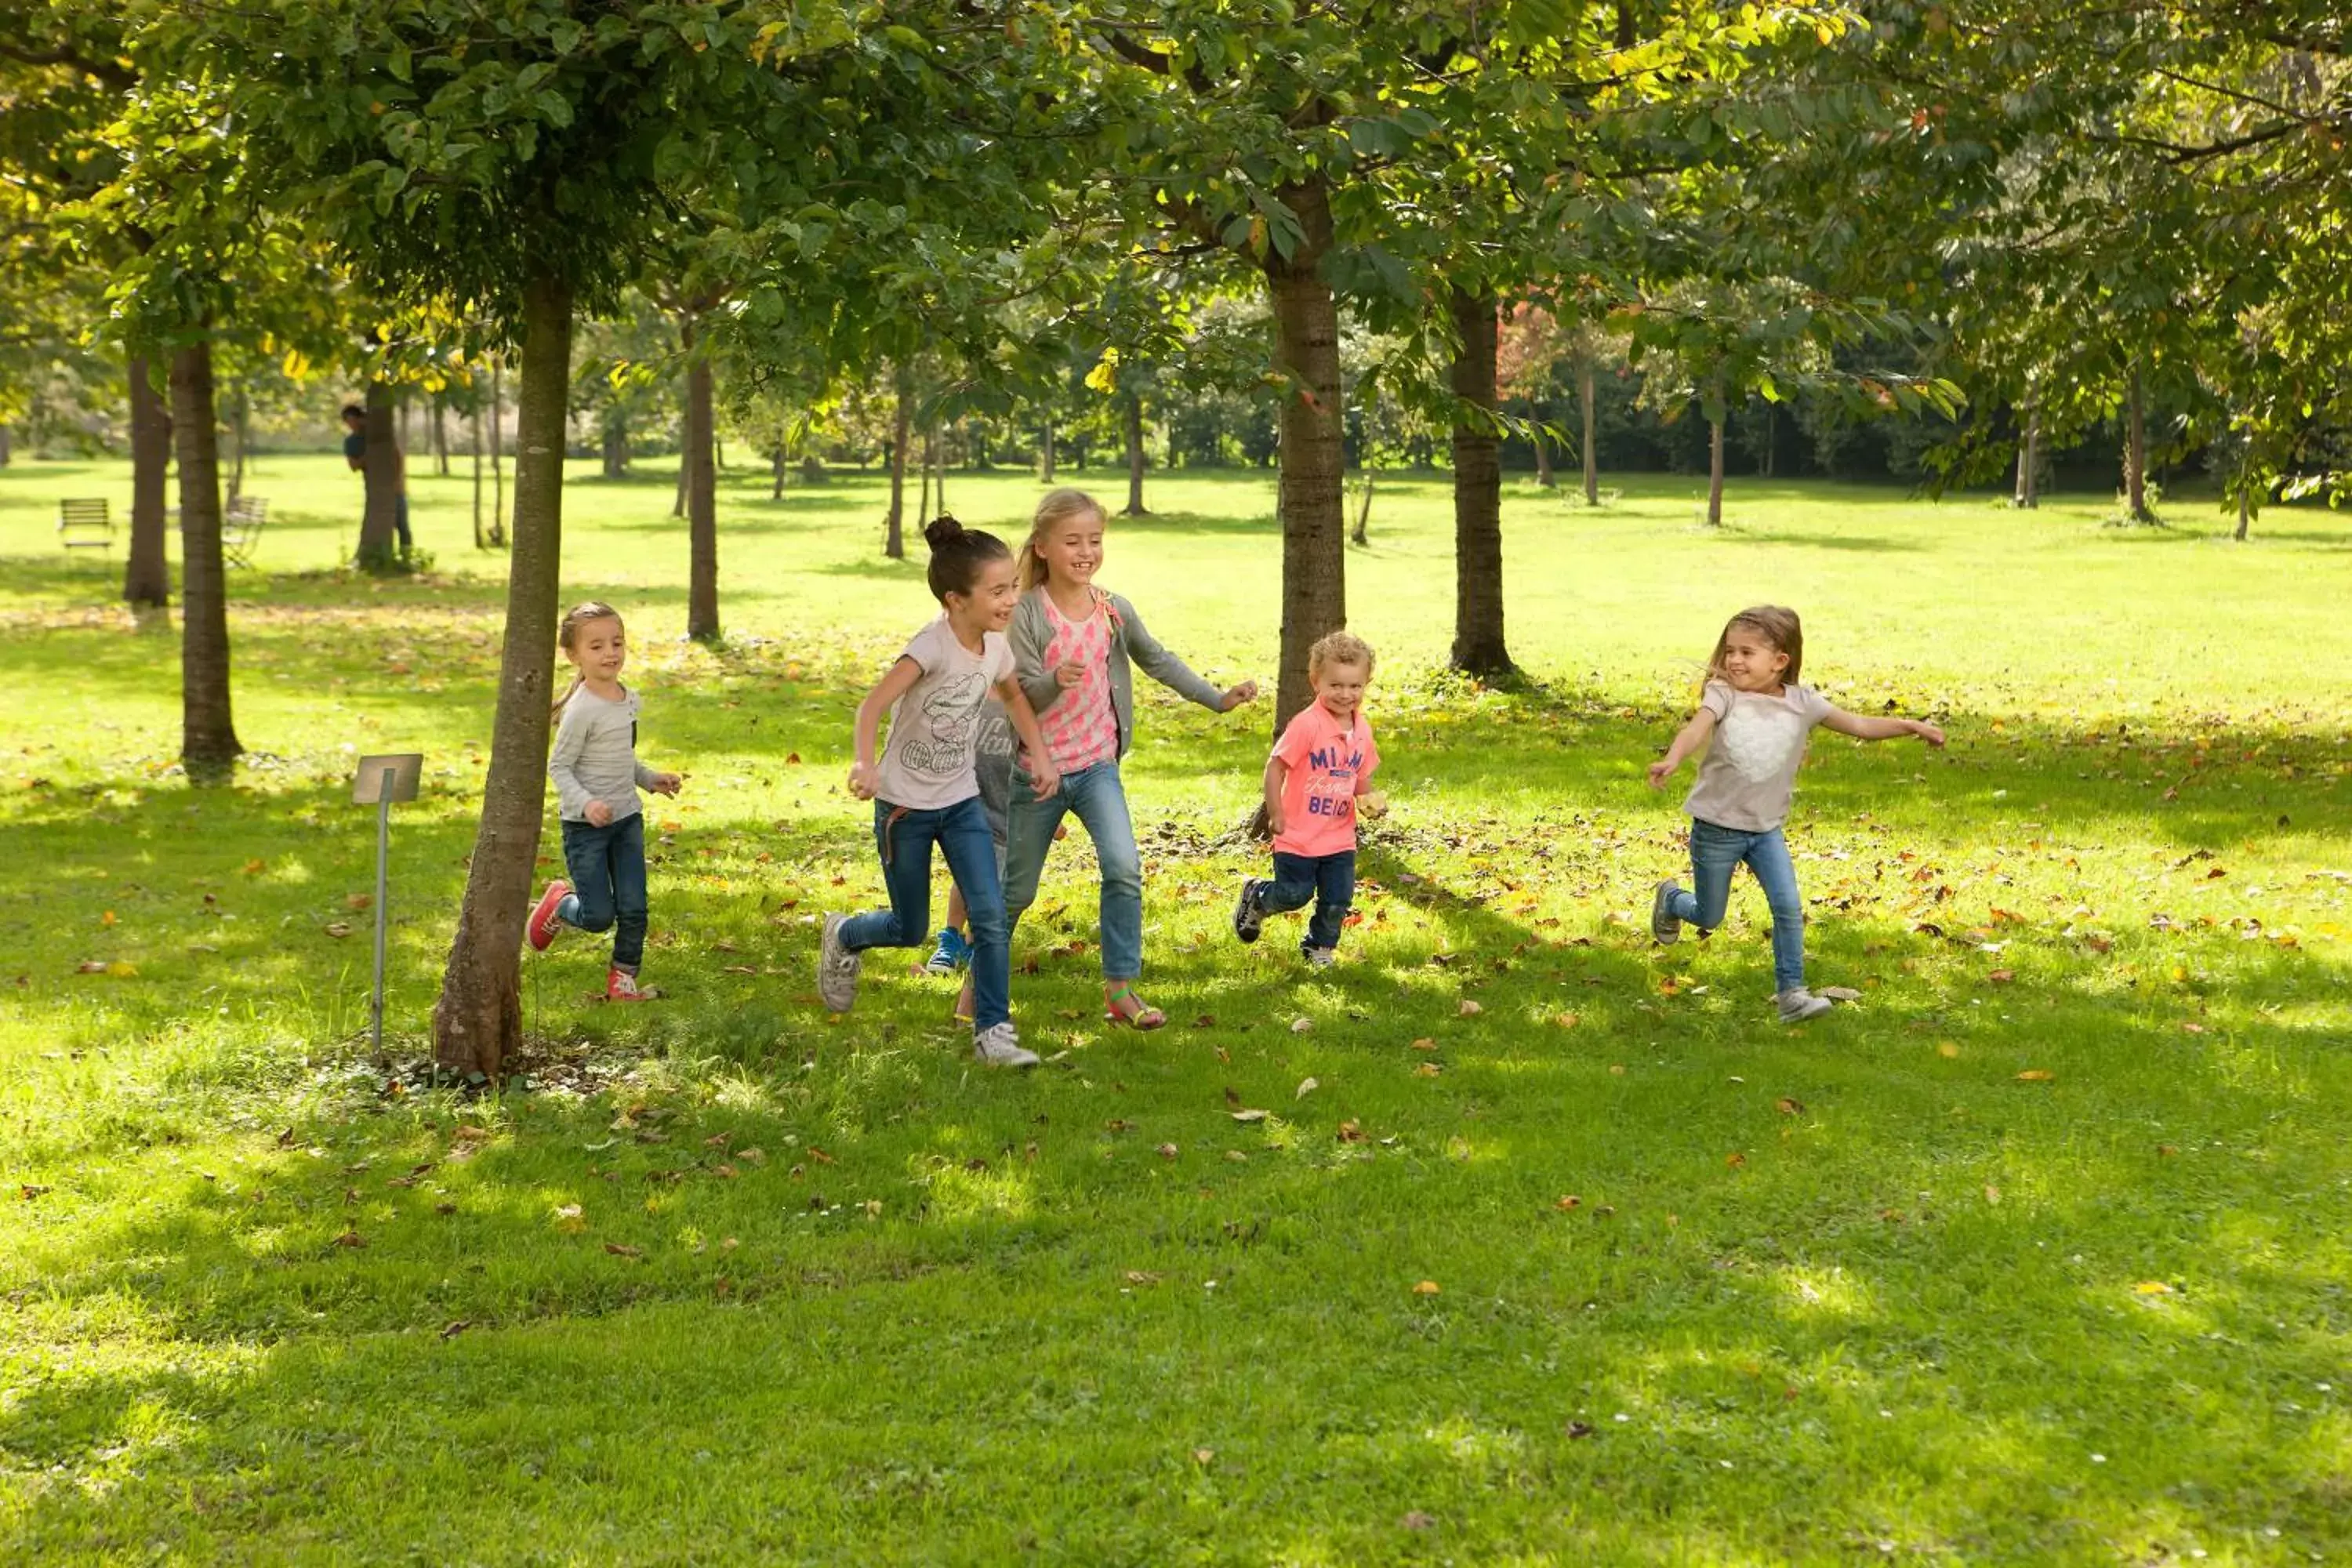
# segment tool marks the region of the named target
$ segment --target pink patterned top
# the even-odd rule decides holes
[[[1108,658],[1111,627],[1108,609],[1098,601],[1092,613],[1077,623],[1067,620],[1041,588],[1039,592],[1053,633],[1044,659],[1048,671],[1067,661],[1083,665],[1085,673],[1079,684],[1067,689],[1039,716],[1040,727],[1056,772],[1065,774],[1118,758],[1118,736],[1109,682]]]

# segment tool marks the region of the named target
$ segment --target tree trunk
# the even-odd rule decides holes
[[[483,453],[482,419],[479,406],[475,406],[470,416],[472,493],[474,544],[478,550],[488,547],[484,526],[483,496]]]
[[[2237,500],[2237,520],[2232,537],[2236,542],[2244,542],[2248,536],[2252,510],[2250,488],[2242,482]]]
[[[891,559],[904,559],[903,496],[907,464],[909,454],[913,388],[911,374],[901,365],[896,375],[896,393],[889,472],[889,503],[886,517],[885,556]]]
[[[441,405],[441,395],[437,392],[433,395],[433,471],[446,479],[449,477],[449,422],[441,416],[448,412]]]
[[[1501,480],[1499,434],[1492,417],[1498,405],[1496,380],[1497,301],[1492,292],[1469,293],[1455,289],[1450,301],[1460,344],[1452,370],[1451,387],[1459,403],[1453,432],[1456,550],[1456,625],[1450,662],[1452,668],[1482,677],[1498,677],[1513,671],[1505,639],[1502,544],[1499,520]]]
[[[1540,402],[1531,400],[1531,408],[1534,417],[1533,426],[1531,431],[1538,487],[1547,489],[1555,489],[1557,484],[1549,437],[1543,426],[1543,408]]]
[[[170,374],[179,480],[183,560],[183,762],[193,783],[225,782],[235,758],[243,751],[233,726],[215,407],[209,342],[174,351]]]
[[[134,356],[128,362],[133,485],[123,596],[133,606],[161,608],[169,604],[170,578],[167,556],[168,473],[173,433],[170,407],[151,382],[151,361]]]
[[[503,397],[502,382],[503,362],[501,357],[492,360],[489,443],[493,492],[490,540],[493,547],[504,547],[509,542],[503,461]]]
[[[919,501],[916,515],[918,523],[927,526],[929,520],[936,515],[932,497],[932,479],[937,453],[936,430],[926,430],[919,458]]]
[[[246,474],[249,429],[248,395],[241,383],[232,395],[229,427],[233,444],[234,460],[226,489],[228,500],[233,503],[242,495]]]
[[[780,501],[784,498],[789,458],[786,445],[780,440],[772,450],[772,501]]]
[[[689,579],[688,635],[696,640],[711,641],[720,637],[716,531],[716,442],[712,366],[708,357],[695,353],[698,335],[696,317],[689,316],[681,321],[681,342],[688,356],[686,424],[688,437],[684,462],[688,491]]]
[[[1725,471],[1725,417],[1717,416],[1709,419],[1709,481],[1706,524],[1711,528],[1719,528],[1722,522],[1722,499]],[[1719,399],[1721,387],[1718,383],[1717,395]]]
[[[1045,421],[1043,428],[1041,483],[1052,487],[1055,482],[1057,455],[1056,448],[1056,435],[1055,422],[1050,418]]]
[[[945,494],[945,484],[947,467],[947,451],[944,430],[936,424],[931,430],[929,448],[936,475],[934,495],[935,515],[947,515],[948,504]]]
[[[610,480],[625,479],[627,476],[629,451],[628,431],[625,417],[616,410],[607,408],[600,423],[602,472],[604,479]]]
[[[1580,390],[1582,426],[1581,465],[1584,500],[1589,507],[1598,507],[1596,420],[1596,373],[1591,358],[1586,358],[1580,363]]]
[[[2156,521],[2147,504],[2146,489],[2147,445],[2143,388],[2137,363],[2127,372],[2126,448],[2124,468],[2126,513],[2128,521],[2138,524]]]
[[[394,388],[382,381],[371,381],[366,387],[362,467],[365,501],[356,562],[362,570],[383,572],[393,566],[397,544],[396,514],[399,489],[400,451],[395,434]]]
[[[2038,415],[2030,405],[2023,412],[2023,426],[2019,446],[2017,468],[2012,503],[2018,509],[2038,509],[2038,479],[2040,427]]]
[[[1349,534],[1350,542],[1359,546],[1369,546],[1368,524],[1376,484],[1376,469],[1367,465],[1363,470],[1362,484],[1356,517]]]
[[[1284,536],[1279,675],[1272,725],[1276,735],[1311,699],[1307,653],[1316,640],[1346,624],[1346,609],[1338,315],[1333,293],[1318,270],[1333,237],[1328,188],[1318,183],[1286,187],[1280,194],[1302,224],[1304,237],[1288,259],[1271,252],[1263,263],[1273,305],[1276,368],[1290,383],[1280,397],[1278,512]]]
[[[1146,460],[1143,440],[1142,410],[1139,395],[1129,393],[1125,401],[1125,437],[1129,479],[1129,498],[1122,515],[1137,517],[1149,515],[1143,498],[1143,486]]]
[[[525,281],[513,544],[491,756],[463,901],[432,1023],[437,1063],[458,1074],[479,1072],[494,1081],[520,1040],[520,937],[530,900],[543,812],[561,559],[561,522],[572,315],[571,291],[560,282],[535,277]]]
[[[4,422],[0,422],[0,468],[5,468],[10,465],[13,460],[12,437],[10,427]]]

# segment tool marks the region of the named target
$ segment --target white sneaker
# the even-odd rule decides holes
[[[822,1003],[831,1013],[846,1013],[855,1005],[863,956],[842,945],[839,933],[847,918],[838,913],[825,915],[823,926],[816,984]]]
[[[1040,1058],[1036,1054],[1019,1046],[1016,1026],[1009,1020],[973,1033],[975,1057],[985,1065],[1027,1068],[1038,1065]]]
[[[1795,1023],[1816,1017],[1832,1010],[1834,1005],[1829,998],[1816,995],[1804,987],[1797,987],[1778,994],[1775,998],[1780,1018],[1783,1023]]]
[[[1335,948],[1308,946],[1302,949],[1303,957],[1309,965],[1318,969],[1328,968],[1335,963],[1336,952]]]

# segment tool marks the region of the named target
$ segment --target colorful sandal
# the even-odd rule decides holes
[[[1105,999],[1105,1021],[1127,1024],[1140,1031],[1150,1031],[1163,1026],[1168,1020],[1161,1009],[1141,1003],[1131,982],[1123,984],[1108,993]]]

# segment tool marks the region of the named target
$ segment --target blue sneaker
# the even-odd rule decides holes
[[[971,946],[961,931],[950,926],[939,931],[936,949],[922,966],[926,973],[936,975],[950,975],[969,964]]]

